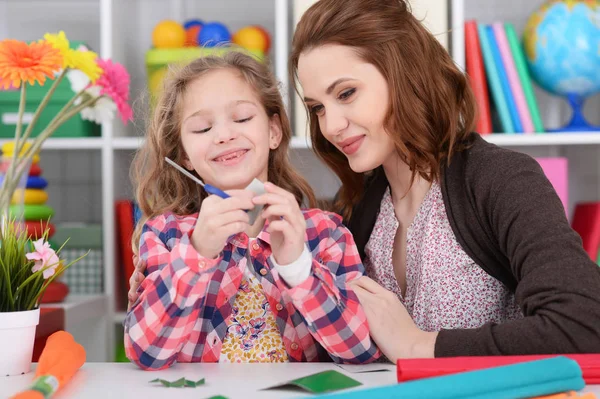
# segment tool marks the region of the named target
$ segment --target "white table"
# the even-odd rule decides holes
[[[65,388],[52,399],[65,399],[74,398],[83,399],[128,398],[159,399],[192,398],[197,399],[208,398],[214,395],[224,395],[230,399],[315,397],[300,391],[280,390],[261,390],[267,387],[314,373],[331,369],[337,370],[365,384],[355,389],[387,385],[396,383],[395,366],[385,364],[371,365],[377,368],[386,368],[390,371],[379,372],[357,373],[342,369],[331,363],[244,364],[178,364],[169,369],[156,372],[142,371],[133,364],[121,363],[86,363]],[[25,375],[13,377],[0,377],[0,398],[7,398],[27,387],[33,379],[33,372]],[[160,378],[172,381],[182,377],[192,380],[206,378],[206,384],[195,388],[168,388],[148,383],[151,379]],[[586,387],[586,392],[594,392],[600,397],[600,386]]]

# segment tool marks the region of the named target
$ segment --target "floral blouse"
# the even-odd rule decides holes
[[[391,250],[399,223],[396,217],[389,188],[384,195],[373,231],[365,248],[366,256],[365,264],[367,275],[387,289],[395,293],[404,304],[418,327],[426,331],[438,331],[442,329],[462,329],[479,327],[489,322],[501,322],[522,317],[522,313],[515,302],[514,295],[497,280],[489,275],[466,254],[457,241],[448,220],[439,184],[434,182],[423,201],[412,223],[407,230],[406,255],[406,291],[403,297],[394,272]]]
[[[233,305],[232,312],[226,322],[227,329],[220,355],[220,362],[242,363],[251,362],[288,362],[288,357],[281,335],[277,327],[276,320],[270,308],[269,303],[257,278],[251,273],[250,268],[246,268],[243,279]]]

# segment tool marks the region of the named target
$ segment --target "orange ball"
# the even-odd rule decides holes
[[[265,37],[266,41],[266,48],[264,51],[265,55],[270,49],[271,45],[271,40],[269,32],[263,27],[259,25],[253,25],[255,28],[262,32]]]
[[[251,50],[258,50],[264,53],[266,52],[268,43],[267,44],[267,39],[264,34],[261,30],[254,26],[247,26],[239,30],[233,35],[232,42],[244,48]]]
[[[186,39],[186,33],[184,28],[178,22],[171,20],[164,20],[156,25],[152,33],[152,42],[155,48],[179,48],[184,46]]]

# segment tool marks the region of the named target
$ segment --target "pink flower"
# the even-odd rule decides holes
[[[130,81],[130,77],[126,69],[121,64],[112,62],[112,60],[97,59],[98,65],[102,68],[103,72],[95,84],[102,88],[100,94],[109,96],[115,103],[124,124],[133,119],[133,113],[131,108],[128,103],[129,97]]]
[[[26,254],[26,258],[30,260],[35,260],[35,264],[32,268],[32,272],[36,272],[43,269],[43,278],[46,279],[53,275],[59,265],[59,259],[54,250],[50,248],[49,243],[42,238],[34,242],[35,252]]]

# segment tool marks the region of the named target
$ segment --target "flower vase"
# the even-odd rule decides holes
[[[35,339],[36,327],[39,324],[40,312],[39,308],[33,310],[12,312],[0,312],[0,352],[2,355],[2,361],[0,361],[0,377],[25,374],[31,371],[31,366]]]

